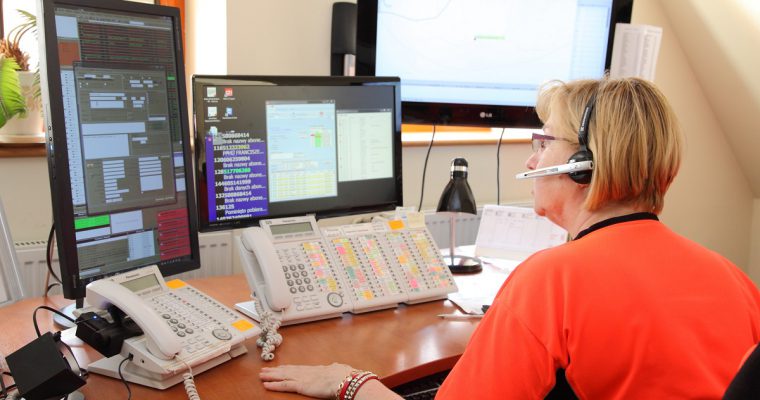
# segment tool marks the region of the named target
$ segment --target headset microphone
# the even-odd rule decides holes
[[[524,179],[563,174],[567,174],[575,182],[579,184],[589,184],[591,180],[593,167],[594,169],[593,154],[589,147],[589,127],[591,116],[595,106],[596,98],[596,94],[592,94],[584,110],[582,115],[578,133],[579,151],[573,154],[566,164],[559,165],[542,168],[517,174],[515,179]]]
[[[520,173],[515,176],[516,179],[525,179],[556,175],[565,174],[574,172],[591,171],[593,168],[593,161],[589,160],[584,161],[580,161],[548,167]]]

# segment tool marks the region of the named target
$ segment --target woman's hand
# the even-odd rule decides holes
[[[325,366],[285,365],[269,368],[262,368],[260,374],[264,387],[268,390],[284,392],[293,392],[313,397],[326,399],[333,398],[339,384],[354,370],[349,365],[333,363]]]

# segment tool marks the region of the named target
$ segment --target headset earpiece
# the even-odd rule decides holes
[[[578,132],[578,139],[580,147],[579,151],[573,154],[567,162],[570,163],[584,161],[593,161],[593,154],[588,146],[588,132],[590,120],[595,104],[596,94],[593,94],[589,100],[584,110]],[[572,172],[568,173],[568,175],[573,181],[579,184],[586,184],[590,183],[592,175],[592,170]]]
[[[592,175],[592,170],[586,170],[584,171],[569,172],[568,175],[573,181],[579,184],[586,184],[590,183]],[[578,162],[585,161],[593,161],[593,154],[588,150],[580,150],[572,155],[568,161],[568,163]]]

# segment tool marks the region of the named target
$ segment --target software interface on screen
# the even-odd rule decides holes
[[[172,21],[170,17],[136,15],[60,6],[55,9],[56,32],[62,90],[77,251],[81,279],[103,275],[134,267],[190,257],[189,220],[181,136],[178,86]]]
[[[200,88],[201,101],[196,103],[196,125],[205,140],[202,159],[205,163],[198,195],[206,197],[200,200],[202,218],[210,225],[227,221],[266,217],[293,215],[387,203],[395,201],[394,156],[394,86],[300,86],[229,84],[196,84],[196,99]]]
[[[378,2],[376,55],[376,75],[400,76],[402,80],[402,100],[416,102],[534,106],[538,85],[550,79],[600,78],[604,73],[612,0],[431,0],[423,1],[385,0]]]

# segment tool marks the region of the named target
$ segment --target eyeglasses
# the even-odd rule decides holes
[[[559,138],[549,135],[542,134],[538,133],[533,133],[531,141],[532,141],[532,149],[534,153],[544,150],[548,146],[550,141],[564,141],[574,143],[572,140],[564,138]]]

